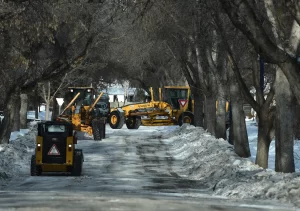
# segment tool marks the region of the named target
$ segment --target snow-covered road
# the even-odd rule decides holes
[[[174,166],[179,166],[173,158],[168,153],[168,145],[164,144],[163,137],[164,131],[142,127],[138,130],[131,130],[130,132],[125,128],[121,130],[117,130],[107,129],[107,138],[100,142],[92,140],[90,137],[85,137],[82,133],[80,138],[86,140],[80,140],[77,147],[82,149],[84,153],[84,158],[83,173],[81,177],[77,177],[56,175],[36,177],[30,177],[29,172],[19,175],[3,188],[4,190],[31,191],[63,191],[67,190],[74,191],[89,191],[122,192],[127,192],[139,194],[148,194],[153,192],[182,194],[189,193],[201,193],[210,191],[208,187],[199,181],[180,178],[173,169]]]
[[[119,203],[118,210],[180,210],[184,207],[188,210],[198,210],[202,208],[206,210],[217,210],[221,208],[228,210],[264,210],[295,210],[294,206],[273,201],[262,201],[230,199],[218,196],[213,196],[214,188],[205,180],[194,179],[184,175],[188,175],[187,169],[180,155],[184,152],[173,150],[176,145],[175,137],[183,132],[179,127],[141,127],[137,130],[129,130],[125,128],[118,130],[112,130],[107,126],[106,139],[98,142],[82,133],[77,148],[83,149],[84,155],[83,175],[79,177],[60,175],[46,175],[35,177],[29,176],[29,158],[33,151],[29,146],[27,154],[19,152],[18,156],[23,157],[18,162],[11,160],[22,167],[12,168],[10,173],[19,171],[18,174],[13,175],[11,179],[1,186],[0,199],[0,208],[7,208],[16,207],[24,209],[34,208],[71,210],[94,209],[98,206],[99,210],[109,210],[112,201],[116,201],[115,206]],[[72,201],[76,201],[76,206],[67,203]]]

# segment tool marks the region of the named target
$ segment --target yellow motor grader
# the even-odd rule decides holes
[[[90,135],[94,135],[94,140],[100,140],[105,138],[105,126],[110,109],[109,98],[107,95],[102,92],[96,97],[96,90],[92,87],[69,87],[69,92],[68,97],[70,101],[69,103],[62,112],[56,119],[56,121],[61,121],[68,122],[72,123],[74,131],[79,131],[86,132]]]
[[[132,104],[126,105],[121,107],[112,109],[110,113],[109,119],[109,123],[112,129],[122,129],[124,122],[128,129],[138,129],[140,125],[149,126],[153,126],[182,125],[183,123],[187,123],[194,124],[194,104],[191,96],[191,92],[189,87],[185,86],[166,86],[162,88],[164,89],[159,88],[159,101],[155,101],[153,95],[153,91],[150,87],[151,98],[151,102]]]

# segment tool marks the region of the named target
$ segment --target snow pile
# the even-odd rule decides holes
[[[169,134],[167,136],[175,135],[167,140],[170,145],[170,154],[177,160],[182,162],[182,167],[174,170],[177,174],[188,179],[201,181],[211,191],[213,195],[224,196],[232,198],[269,199],[275,199],[284,202],[291,202],[300,207],[300,173],[285,174],[276,172],[270,169],[263,169],[247,158],[239,158],[234,152],[232,146],[222,139],[216,139],[201,128],[185,125]]]
[[[24,174],[29,175],[30,171],[30,159],[32,154],[34,153],[35,141],[37,130],[36,126],[33,124],[31,124],[27,133],[25,134],[22,133],[15,137],[10,140],[10,144],[4,144],[0,145],[0,184],[5,182],[5,180],[17,175]]]

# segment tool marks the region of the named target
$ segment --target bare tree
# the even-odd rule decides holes
[[[279,88],[274,90],[280,90],[280,93],[286,92],[286,95],[278,94],[275,101],[278,101],[277,108],[281,116],[294,116],[293,109],[286,108],[282,108],[280,103],[282,99],[278,99],[279,96],[290,96],[290,88],[299,103],[300,101],[300,82],[300,76],[298,73],[297,55],[299,47],[300,34],[298,33],[300,26],[295,15],[295,11],[300,7],[290,8],[292,1],[281,1],[277,3],[271,0],[267,0],[258,2],[248,1],[231,0],[229,1],[220,1],[226,13],[236,27],[241,30],[253,45],[256,52],[263,56],[266,62],[276,64],[280,67],[288,81],[290,86],[285,86],[284,89]],[[289,134],[293,134],[293,127],[276,133],[277,151],[284,146],[285,153],[289,157],[284,159],[284,165],[278,165],[277,171],[290,172],[294,172],[293,161],[293,145],[287,143],[293,143],[293,137]],[[277,118],[281,125],[288,125],[290,120],[283,118],[281,119]],[[284,100],[290,105],[294,104],[293,103],[292,97],[288,97]],[[286,161],[291,161],[290,165],[286,165]],[[263,166],[266,166],[265,159],[261,159],[264,160]],[[280,13],[275,13],[275,11],[283,11]],[[277,161],[283,160],[278,157]],[[288,166],[287,168],[282,166]]]
[[[19,110],[15,108],[19,100],[19,92],[32,91],[38,82],[48,80],[55,77],[59,77],[79,66],[84,64],[90,48],[96,44],[95,41],[99,34],[107,23],[110,14],[105,13],[100,9],[104,7],[109,8],[115,6],[111,4],[84,2],[78,1],[70,3],[62,0],[52,4],[47,2],[37,0],[28,2],[28,4],[15,3],[14,1],[6,1],[0,3],[6,10],[0,10],[1,19],[0,22],[0,38],[3,42],[0,47],[1,55],[4,60],[1,64],[1,82],[6,84],[4,92],[4,109],[5,119],[0,131],[0,139],[1,143],[7,143],[12,127],[13,119],[19,119]]]

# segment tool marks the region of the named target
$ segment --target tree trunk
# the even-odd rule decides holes
[[[203,127],[204,118],[203,114],[204,100],[204,96],[200,94],[196,91],[194,93],[194,125],[197,127]]]
[[[208,96],[210,97],[206,97],[205,106],[205,121],[204,119],[205,125],[205,129],[207,129],[211,134],[211,135],[215,136],[216,132],[215,130],[216,122],[216,101],[214,97],[212,96]]]
[[[13,117],[13,123],[11,129],[11,131],[19,131],[20,129],[20,114],[21,104],[20,97],[20,93],[21,92],[17,91],[16,96],[16,100],[14,105],[12,105],[12,110],[10,111],[11,113],[13,109],[15,114]]]
[[[46,84],[47,84],[46,89],[44,84],[43,90],[44,88],[44,99],[46,103],[46,110],[45,119],[46,121],[50,120],[49,115],[49,111],[51,99],[50,90],[51,92],[51,84],[49,80]]]
[[[230,83],[230,99],[232,115],[232,134],[231,138],[234,139],[230,141],[234,144],[234,149],[235,153],[241,157],[250,157],[251,155],[248,139],[247,130],[245,122],[245,117],[243,107],[243,99],[241,95],[240,90],[235,78],[234,72],[231,70],[229,71]]]
[[[59,114],[59,107],[57,103],[56,98],[53,98],[52,101],[52,106],[53,104],[52,111],[52,116],[51,117],[52,121],[55,121],[56,118]]]
[[[27,127],[27,114],[28,102],[28,98],[27,94],[22,94],[20,95],[21,101],[20,118],[20,128],[22,129],[26,129]]]
[[[295,139],[298,139],[299,141],[300,137],[300,106],[298,103],[296,106],[296,118],[294,127],[295,133],[294,131],[295,135]]]
[[[13,89],[12,90],[7,96],[7,97],[4,102],[5,107],[4,110],[4,117],[0,131],[0,143],[2,144],[9,143],[9,140],[12,129],[20,130],[18,129],[20,128],[13,128],[14,122],[15,121],[17,115],[18,123],[20,119],[19,116],[19,111],[21,110],[17,110],[16,108],[20,102],[20,93],[17,91]]]
[[[281,69],[277,67],[275,87],[276,109],[276,131],[275,136],[276,141],[275,143],[276,147],[275,170],[279,172],[289,173],[290,172],[295,172],[294,156],[294,152],[293,148],[294,140],[293,125],[295,113],[295,102],[296,104],[295,98],[291,91],[290,86],[287,79]],[[287,69],[289,66],[288,64],[282,66]]]
[[[228,143],[232,145],[234,145],[234,139],[233,130],[232,115],[232,109],[231,104],[230,102],[229,109],[229,121],[230,123],[229,128]]]
[[[270,132],[269,127],[270,129],[270,124],[273,124],[273,122],[269,122],[268,119],[268,115],[269,109],[268,107],[264,107],[262,106],[258,115],[259,122],[258,123],[258,133],[257,150],[256,161],[254,162],[263,168],[268,168],[268,167],[269,147],[271,142]]]
[[[40,111],[39,109],[40,105],[38,92],[38,88],[36,85],[35,90],[34,104],[33,102],[34,105],[35,115],[35,119],[38,119],[39,117],[39,111]]]
[[[45,107],[46,111],[45,116],[45,120],[48,121],[49,119],[49,113],[50,103],[48,100],[46,103],[46,109]]]
[[[226,137],[226,99],[225,101],[224,97],[219,97],[217,101],[217,105],[216,122],[216,138],[223,138],[224,140],[228,139]]]

